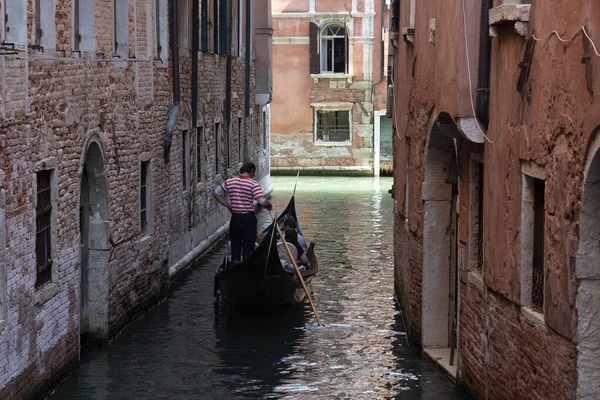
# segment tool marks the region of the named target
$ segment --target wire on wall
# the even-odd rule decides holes
[[[487,141],[492,144],[495,144],[496,142],[491,140],[485,133],[481,127],[478,120],[477,120],[473,97],[472,78],[470,63],[469,49],[468,42],[467,27],[465,7],[464,0],[462,0],[461,3],[462,4],[463,20],[464,33],[465,41],[466,57],[468,76],[469,90],[470,102],[472,110],[476,125],[480,132]]]
[[[594,42],[586,30],[585,26],[583,26],[569,39],[563,39],[557,31],[552,31],[547,37],[543,39],[537,38],[535,34],[532,35],[535,41],[543,42],[549,39],[555,35],[561,42],[566,43],[570,43],[581,34],[583,33],[588,40],[591,44],[594,50],[596,56],[600,56],[600,55]]]

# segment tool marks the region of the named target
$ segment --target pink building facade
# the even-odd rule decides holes
[[[396,288],[412,339],[477,398],[496,399],[533,398],[553,399],[600,398],[599,361],[600,322],[595,316],[600,310],[600,282],[598,161],[600,113],[598,106],[599,53],[599,12],[594,1],[558,1],[458,0],[454,1],[392,1],[390,47],[394,47],[392,113],[394,133],[395,260]]]
[[[283,172],[292,170],[372,173],[379,170],[381,132],[379,126],[385,115],[385,101],[387,72],[386,63],[385,27],[388,23],[388,4],[383,0],[352,1],[312,0],[301,1],[275,0],[272,6],[274,75],[271,132],[271,163],[273,170]]]

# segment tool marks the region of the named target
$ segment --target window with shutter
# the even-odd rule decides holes
[[[213,24],[213,52],[218,55],[219,49],[220,40],[219,35],[220,31],[219,24],[219,20],[220,16],[219,11],[219,0],[213,0],[213,21],[212,26]]]
[[[321,66],[320,71],[326,73],[347,73],[347,69],[348,65],[347,61],[348,43],[345,26],[338,23],[334,23],[324,27],[320,34]]]
[[[219,25],[219,33],[218,37],[219,49],[218,54],[229,55],[228,42],[229,20],[228,16],[230,9],[228,2],[228,0],[219,0]]]
[[[204,53],[209,51],[209,14],[208,16],[209,10],[209,0],[201,0],[201,49]]]

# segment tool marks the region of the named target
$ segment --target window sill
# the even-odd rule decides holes
[[[139,243],[142,244],[149,241],[153,238],[152,234],[148,232],[143,232],[145,233],[141,233],[141,236],[139,240]]]
[[[35,298],[35,305],[42,305],[44,304],[57,295],[59,291],[59,287],[57,283],[53,283],[49,282],[51,283],[47,283],[40,288],[36,289]]]
[[[322,73],[318,74],[311,74],[311,78],[313,79],[314,83],[318,83],[320,79],[345,79],[350,83],[352,82],[353,74],[339,73]]]
[[[499,37],[499,25],[512,24],[516,32],[525,38],[528,34],[528,26],[531,4],[503,4],[489,10],[489,35],[495,38]]]
[[[541,324],[545,324],[545,319],[544,314],[534,310],[532,308],[525,306],[522,307],[523,314],[529,317],[531,317],[537,321],[543,323]]]
[[[415,32],[414,27],[403,27],[401,33],[403,38],[405,42],[410,42],[408,43],[414,44],[414,34]]]
[[[349,147],[353,144],[352,143],[351,141],[337,142],[332,142],[317,140],[315,140],[314,143],[316,146],[331,147]]]
[[[196,192],[198,193],[204,190],[206,185],[204,182],[200,182],[196,184]]]

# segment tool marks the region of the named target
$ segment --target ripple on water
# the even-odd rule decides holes
[[[53,396],[57,399],[110,399],[117,398],[174,399],[288,398],[293,399],[451,399],[456,398],[452,388],[440,374],[413,349],[408,348],[401,316],[393,300],[393,203],[387,191],[391,186],[391,179],[359,178],[318,178],[300,177],[296,194],[297,210],[305,236],[315,242],[320,269],[311,286],[316,306],[325,325],[319,328],[308,304],[292,312],[275,315],[242,315],[223,305],[214,305],[212,294],[214,270],[226,252],[226,245],[223,241],[173,283],[168,299],[129,327],[109,345],[84,351],[81,368]],[[276,211],[284,210],[293,189],[295,178],[273,177],[273,203]],[[259,224],[268,223],[268,213],[259,213]]]

